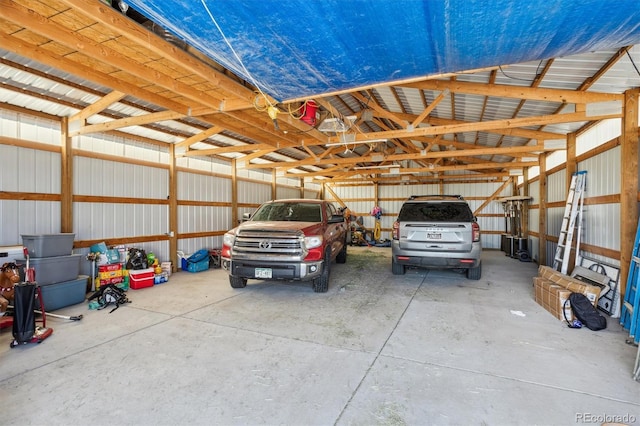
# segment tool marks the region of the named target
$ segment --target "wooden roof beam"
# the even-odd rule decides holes
[[[444,134],[494,130],[497,129],[513,129],[521,127],[597,120],[608,119],[621,118],[622,114],[620,113],[595,116],[587,116],[585,111],[579,112],[526,117],[511,119],[504,119],[479,122],[472,122],[461,124],[442,125],[429,127],[420,127],[411,131],[403,130],[372,132],[362,135],[356,135],[356,141],[365,141],[372,139],[409,138],[413,136],[422,136]],[[339,142],[336,137],[329,138],[331,142]]]
[[[126,93],[139,99],[144,99],[158,106],[166,108],[170,110],[183,113],[186,116],[189,112],[189,106],[185,105],[148,91],[128,82],[121,80],[114,76],[103,73],[88,66],[83,65],[60,56],[42,48],[6,34],[0,31],[0,45],[5,49],[13,52],[19,55],[29,58],[67,73],[73,75],[82,77],[90,75],[89,80],[118,91]],[[4,10],[0,7],[0,13]]]
[[[251,151],[260,151],[261,155],[266,150],[270,150],[273,148],[266,144],[248,144],[246,145],[236,145],[199,150],[190,150],[185,152],[181,154],[176,153],[176,157],[190,157],[201,156],[218,155],[226,153],[239,153]]]
[[[206,79],[210,82],[229,94],[231,98],[223,99],[219,109],[223,111],[253,107],[253,102],[255,95],[253,90],[231,79],[190,54],[170,43],[103,3],[90,0],[60,0],[61,2],[74,9],[97,21],[119,34],[146,47],[151,51],[163,57],[171,57],[185,69]],[[239,100],[238,105],[231,105]]]
[[[126,94],[118,91],[114,90],[97,101],[78,112],[70,117],[69,118],[69,122],[79,120],[83,120],[102,111],[107,108],[114,103],[118,102],[126,96]]]
[[[397,154],[384,156],[380,160],[377,155],[370,155],[359,157],[350,158],[312,159],[288,162],[275,162],[264,164],[255,164],[247,165],[247,168],[280,168],[289,169],[309,165],[333,165],[340,164],[345,165],[365,162],[378,163],[384,161],[418,160],[434,159],[446,157],[454,157],[459,158],[468,156],[495,155],[510,155],[520,153],[529,153],[532,157],[543,151],[547,151],[552,149],[546,149],[540,145],[535,145],[531,146],[507,147],[491,148],[487,147],[463,150],[443,151],[433,151],[423,154]],[[529,165],[537,164],[537,159],[533,162],[525,162]],[[501,167],[502,163],[494,163],[494,167]]]
[[[424,90],[431,90],[442,91],[447,89],[454,93],[464,93],[484,96],[512,98],[564,103],[569,103],[584,104],[598,102],[619,101],[623,101],[623,95],[619,94],[581,91],[561,89],[540,88],[492,84],[488,84],[446,80],[426,80],[421,82],[411,83],[400,83],[399,86],[408,87]]]

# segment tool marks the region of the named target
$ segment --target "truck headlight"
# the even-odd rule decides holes
[[[227,233],[224,234],[223,239],[223,244],[228,246],[232,248],[235,240],[235,234],[227,232]]]
[[[305,246],[308,249],[312,249],[321,246],[323,242],[323,238],[322,235],[317,235],[313,236],[305,236],[304,240]]]

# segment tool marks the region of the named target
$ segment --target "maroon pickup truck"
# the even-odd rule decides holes
[[[314,292],[327,292],[329,279],[331,262],[335,259],[337,263],[345,263],[347,255],[347,226],[344,216],[328,201],[305,199],[287,199],[270,201],[261,205],[258,210],[245,221],[225,234],[221,256],[222,267],[229,273],[230,285],[234,288],[245,288],[248,279],[311,281]]]

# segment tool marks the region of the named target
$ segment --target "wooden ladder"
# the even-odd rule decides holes
[[[580,171],[573,174],[569,189],[562,225],[554,258],[553,268],[566,275],[567,273],[574,235],[574,232],[577,228],[576,248],[576,262],[578,258],[581,237],[582,219],[582,215],[586,182],[586,171]]]

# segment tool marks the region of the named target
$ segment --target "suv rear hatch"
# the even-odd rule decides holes
[[[473,224],[475,219],[467,203],[463,201],[459,202],[436,202],[432,200],[428,202],[405,202],[398,216],[399,228],[399,244],[401,249],[406,250],[437,251],[468,252],[472,251],[473,235]]]

